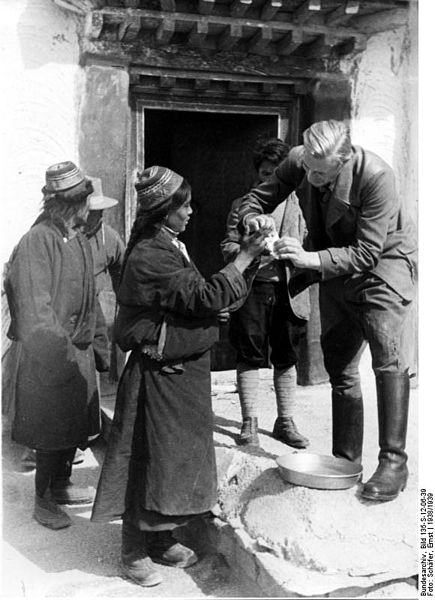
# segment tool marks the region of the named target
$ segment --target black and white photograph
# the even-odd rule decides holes
[[[2,343],[2,538],[0,599],[187,598],[419,599],[433,596],[433,449],[433,251],[432,144],[433,12],[430,0],[0,0],[2,190],[1,285]]]

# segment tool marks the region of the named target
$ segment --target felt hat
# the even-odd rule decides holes
[[[86,181],[86,178],[79,168],[72,161],[66,161],[54,164],[47,168],[45,176],[46,185],[43,189],[44,192],[56,192],[68,190]]]
[[[89,198],[89,210],[101,210],[105,209],[110,208],[118,204],[118,200],[103,195],[102,184],[101,178],[93,177],[88,177],[92,183],[94,191]]]
[[[138,175],[138,180],[135,184],[137,194],[137,198],[141,208],[148,210],[155,210],[163,206],[168,199],[177,191],[185,178],[168,168],[160,166],[153,166],[146,169]]]

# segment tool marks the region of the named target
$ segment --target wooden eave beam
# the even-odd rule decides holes
[[[163,45],[169,43],[175,31],[175,21],[171,20],[162,20],[159,26],[156,31],[155,40],[158,45]]]
[[[209,89],[210,87],[210,81],[205,79],[196,79],[195,82],[195,90],[199,91],[203,91]]]
[[[232,17],[239,17],[243,16],[248,9],[252,6],[252,0],[233,0],[230,7],[230,13]]]
[[[217,44],[219,50],[228,50],[234,47],[241,38],[243,33],[241,25],[230,24],[232,25],[227,26],[220,36]]]
[[[203,42],[208,34],[209,29],[207,21],[200,21],[196,23],[195,22],[194,26],[190,32],[188,37],[188,41],[189,45],[196,46],[200,46]]]
[[[276,50],[277,54],[282,55],[288,55],[293,53],[303,42],[303,35],[302,31],[298,30],[293,30],[285,35],[282,39],[276,42]]]
[[[367,39],[360,39],[356,40],[352,39],[337,45],[337,51],[339,56],[343,56],[347,55],[361,52],[365,50],[367,46]]]
[[[275,93],[277,89],[277,84],[267,83],[269,82],[264,82],[261,87],[261,92],[266,95],[270,95]]]
[[[260,20],[269,21],[274,18],[276,14],[282,7],[282,0],[266,0],[261,10],[260,16]]]
[[[206,19],[209,25],[217,25],[230,27],[231,25],[250,28],[269,28],[278,33],[284,34],[296,30],[301,30],[308,35],[314,35],[329,34],[334,35],[339,38],[348,39],[352,37],[364,37],[364,33],[352,27],[336,27],[332,28],[319,24],[297,24],[293,22],[277,21],[262,21],[258,19],[246,18],[234,18],[211,14],[212,15],[205,16],[193,13],[169,12],[156,11],[144,9],[128,9],[128,15],[131,17],[137,17],[147,20],[151,19],[168,23],[173,23],[178,22],[191,24]],[[94,12],[91,14],[107,15],[111,17],[113,21],[117,21],[122,22],[125,18],[126,13],[125,9],[113,8],[107,7]]]
[[[273,33],[271,29],[259,29],[252,37],[248,42],[248,51],[255,52],[259,52],[264,51],[267,47],[273,40]]]
[[[199,11],[201,15],[208,15],[212,13],[214,9],[215,5],[215,0],[199,0]]]
[[[302,4],[293,11],[292,15],[292,19],[294,23],[299,24],[306,22],[309,17],[314,13],[321,11],[321,0],[305,0]]]
[[[409,19],[409,13],[408,9],[395,9],[375,13],[367,15],[358,15],[352,19],[352,25],[358,30],[363,31],[368,34],[391,30],[403,26],[407,24]]]

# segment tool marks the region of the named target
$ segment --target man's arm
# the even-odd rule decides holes
[[[272,231],[274,230],[274,220],[270,217],[264,217],[260,219],[260,215],[264,215],[270,213],[295,190],[303,175],[303,171],[299,165],[302,147],[298,146],[291,150],[288,157],[276,168],[273,174],[268,180],[252,190],[243,197],[239,210],[239,230],[246,231],[255,231],[263,227]]]

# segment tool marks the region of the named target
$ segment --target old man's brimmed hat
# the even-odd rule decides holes
[[[183,182],[184,178],[180,175],[168,168],[160,166],[153,166],[146,169],[138,175],[138,180],[135,184],[137,195],[137,199],[140,206],[143,209],[152,211],[162,207],[169,199],[180,187]]]
[[[101,178],[93,177],[87,177],[91,180],[94,190],[89,199],[89,210],[101,210],[105,209],[110,208],[118,204],[118,202],[116,199],[103,195],[102,184]]]
[[[45,185],[42,189],[43,194],[61,192],[65,197],[74,196],[78,194],[92,191],[92,183],[72,161],[65,161],[54,164],[47,168],[45,176]]]

